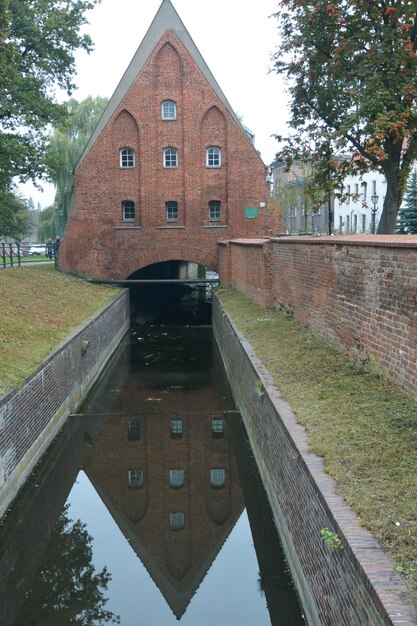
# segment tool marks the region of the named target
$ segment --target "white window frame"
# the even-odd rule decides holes
[[[135,202],[131,200],[125,200],[123,201],[122,202],[122,220],[125,222],[134,222],[136,218],[136,209]],[[133,218],[132,216],[128,217],[126,215],[130,210],[130,214],[133,210]]]
[[[209,146],[206,150],[206,166],[209,168],[221,168],[221,149],[216,146]]]
[[[210,483],[211,487],[215,489],[219,489],[224,487],[226,483],[226,472],[225,468],[212,468],[210,471]]]
[[[176,201],[170,200],[165,203],[166,219],[166,221],[170,223],[175,222],[173,223],[178,222],[179,216],[179,211],[178,202]]]
[[[216,438],[219,438],[224,436],[224,419],[218,418],[213,418],[212,421],[212,436]]]
[[[136,441],[141,439],[141,424],[139,419],[137,418],[133,418],[129,420],[128,421],[128,439],[131,441]]]
[[[170,469],[169,471],[169,475],[170,487],[175,488],[173,489],[178,489],[184,486],[185,480],[185,473],[184,469],[179,468],[177,469]]]
[[[120,149],[119,155],[120,161],[120,168],[125,169],[131,169],[135,167],[135,151],[131,148],[123,147],[125,148]]]
[[[162,120],[167,121],[173,121],[177,119],[177,111],[176,102],[173,100],[164,100],[161,104],[161,116]]]
[[[173,169],[178,167],[178,150],[172,147],[168,147],[163,150],[163,167],[169,169]]]
[[[209,221],[212,222],[221,222],[222,216],[222,210],[221,201],[217,200],[210,200],[208,204],[209,216]]]
[[[170,426],[171,439],[172,438],[181,438],[183,435],[183,420],[181,419],[171,419]]]
[[[128,470],[128,484],[130,488],[138,489],[139,488],[143,487],[144,481],[144,473],[142,469],[137,468]]]
[[[170,515],[170,526],[171,530],[176,531],[181,530],[184,528],[185,524],[185,517],[184,512],[178,511],[176,512],[171,512]]]

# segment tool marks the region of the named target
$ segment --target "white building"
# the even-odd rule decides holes
[[[334,231],[336,234],[369,233],[376,231],[381,214],[386,193],[386,179],[381,173],[374,171],[370,171],[362,175],[352,175],[346,176],[344,183],[344,198],[341,200],[334,198]]]

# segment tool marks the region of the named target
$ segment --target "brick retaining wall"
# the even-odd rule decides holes
[[[312,331],[362,359],[370,358],[380,369],[384,370],[402,387],[413,394],[417,394],[417,236],[378,236],[321,237],[286,237],[267,240],[238,240],[219,247],[220,267],[224,266],[227,253],[230,270],[223,284],[231,285],[263,305],[282,307],[292,310],[296,319],[309,327]]]
[[[21,388],[13,391],[0,399],[0,517],[4,513],[34,467],[68,416],[76,410],[99,375],[108,359],[129,327],[129,295],[127,289],[97,314],[75,330],[43,363]]]
[[[267,370],[257,358],[251,346],[238,332],[216,298],[213,304],[213,326],[231,386],[235,402],[243,417],[288,562],[310,626],[374,626],[389,625],[416,626],[412,610],[406,600],[408,590],[404,582],[394,570],[391,562],[380,549],[375,539],[359,525],[355,515],[337,494],[333,480],[325,473],[322,460],[308,451],[306,433],[299,424],[287,403],[283,401]],[[321,540],[320,530],[327,527],[343,539],[344,549],[332,549]]]

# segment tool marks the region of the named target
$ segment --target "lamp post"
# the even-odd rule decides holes
[[[379,196],[375,194],[371,196],[372,207],[371,210],[371,228],[372,234],[375,234],[376,226],[376,221],[377,205],[379,198]]]

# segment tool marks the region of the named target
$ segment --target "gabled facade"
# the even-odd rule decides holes
[[[107,278],[125,278],[135,271],[153,263],[169,260],[193,261],[217,269],[217,241],[239,237],[258,237],[273,232],[268,212],[268,185],[265,180],[266,170],[250,139],[231,108],[169,0],[164,0],[145,37],[108,105],[75,170],[73,207],[60,253],[60,268],[77,274]]]

